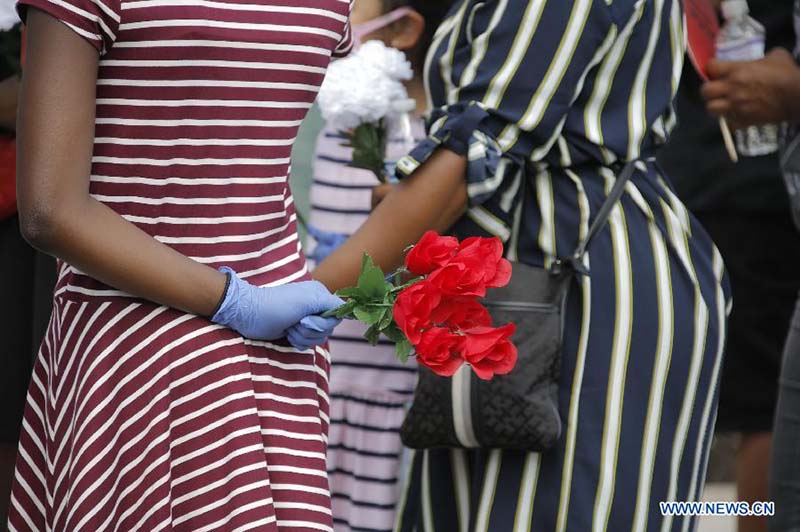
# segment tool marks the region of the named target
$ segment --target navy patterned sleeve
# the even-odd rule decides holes
[[[439,147],[443,146],[468,157],[469,198],[473,206],[483,204],[502,187],[510,170],[527,162],[542,160],[559,137],[567,113],[581,89],[588,72],[607,54],[617,34],[612,8],[603,0],[463,0],[437,32],[428,60],[429,89],[433,105],[428,124],[429,136],[398,164],[398,178],[407,177]],[[502,164],[505,158],[518,164]]]

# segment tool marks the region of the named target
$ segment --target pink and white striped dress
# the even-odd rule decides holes
[[[282,343],[253,342],[205,319],[140,300],[103,285],[62,262],[51,323],[34,371],[23,427],[9,524],[11,530],[97,531],[218,530],[308,531],[333,530],[326,465],[329,355],[322,349],[300,353]],[[229,265],[255,285],[274,285],[308,278],[296,231],[294,206],[287,182],[291,146],[333,54],[349,47],[349,0],[21,0],[21,4],[43,10],[63,22],[100,50],[95,144],[91,180],[91,194],[161,242],[209,266]]]

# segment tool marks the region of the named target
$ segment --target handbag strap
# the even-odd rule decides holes
[[[567,261],[573,270],[587,276],[589,272],[585,265],[583,260],[587,250],[592,241],[603,228],[607,222],[610,215],[611,211],[622,196],[625,186],[631,178],[635,169],[635,165],[639,159],[636,159],[625,164],[614,183],[606,199],[597,213],[584,239],[580,242],[572,256]],[[559,268],[566,261],[558,260],[554,271],[558,272]]]

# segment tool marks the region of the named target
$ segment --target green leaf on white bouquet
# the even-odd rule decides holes
[[[352,147],[353,151],[351,166],[372,171],[382,183],[386,181],[384,162],[386,153],[386,129],[383,120],[376,123],[363,123],[345,135],[349,138],[348,146]]]

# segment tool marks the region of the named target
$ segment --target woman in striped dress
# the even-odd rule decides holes
[[[722,260],[710,239],[673,193],[668,180],[651,158],[674,124],[673,101],[684,56],[683,17],[679,0],[574,0],[460,0],[439,29],[427,60],[428,87],[434,110],[429,120],[429,137],[397,165],[405,180],[384,200],[361,230],[314,271],[331,289],[354,282],[361,250],[369,251],[385,269],[399,265],[403,249],[430,227],[458,235],[497,235],[504,241],[507,258],[540,267],[574,250],[613,183],[623,162],[638,160],[635,172],[609,222],[589,249],[586,263],[592,274],[573,285],[567,307],[559,402],[564,429],[557,446],[541,454],[483,449],[441,449],[417,451],[400,530],[435,531],[687,531],[696,518],[661,515],[658,501],[697,499],[702,491],[715,412],[729,296]]]
[[[333,531],[326,470],[328,353],[321,346],[337,321],[318,316],[342,303],[318,283],[309,280],[297,235],[292,197],[287,185],[290,151],[299,125],[312,102],[333,53],[345,53],[350,43],[348,0],[258,0],[229,2],[210,0],[20,0],[28,26],[27,66],[21,97],[19,199],[23,231],[30,241],[61,259],[52,320],[34,370],[20,442],[9,529],[67,531]]]

